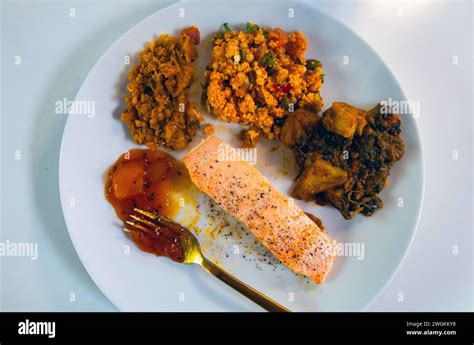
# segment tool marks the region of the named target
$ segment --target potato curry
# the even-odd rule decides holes
[[[344,103],[336,102],[320,116],[313,112],[302,109],[297,110],[287,118],[282,128],[281,139],[283,143],[294,151],[299,173],[292,194],[296,198],[307,201],[314,200],[320,204],[330,204],[339,210],[345,219],[351,219],[358,213],[368,216],[372,215],[377,209],[383,207],[383,203],[378,195],[387,184],[390,170],[394,163],[400,160],[404,153],[404,143],[400,135],[401,123],[399,115],[383,110],[379,104],[367,112]]]

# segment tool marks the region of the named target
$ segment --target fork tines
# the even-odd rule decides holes
[[[180,232],[183,230],[182,226],[178,224],[166,217],[162,215],[157,214],[140,209],[134,207],[134,211],[150,219],[156,223],[156,224],[164,226],[171,229],[172,230]]]
[[[124,222],[132,228],[124,227],[123,230],[128,233],[132,231],[139,231],[151,233],[155,232],[147,227],[155,228],[158,226],[163,226],[168,228],[171,230],[181,232],[182,228],[180,225],[161,215],[156,214],[151,212],[136,208],[133,210],[141,216],[134,215],[130,215],[131,220]]]

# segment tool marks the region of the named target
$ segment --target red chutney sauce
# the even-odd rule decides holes
[[[107,172],[107,178],[105,192],[107,200],[111,203],[120,219],[125,222],[131,214],[136,214],[133,209],[138,208],[168,217],[172,217],[178,210],[179,204],[170,197],[172,193],[185,189],[191,184],[191,180],[184,164],[163,151],[143,149],[134,149],[123,153]],[[155,230],[151,232],[145,231],[132,231],[130,235],[132,240],[142,251],[152,253],[159,256],[165,256],[179,262],[184,260],[183,250],[180,244],[180,234],[166,227],[161,227],[157,225]]]

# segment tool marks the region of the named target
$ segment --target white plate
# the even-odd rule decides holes
[[[104,198],[104,172],[125,150],[135,147],[118,117],[123,106],[121,98],[125,89],[126,74],[130,66],[123,63],[126,56],[135,56],[149,40],[162,33],[178,33],[184,26],[197,25],[201,32],[199,77],[209,58],[210,35],[221,29],[221,24],[228,21],[230,26],[244,25],[248,20],[264,26],[303,31],[310,42],[306,56],[323,61],[326,77],[322,93],[326,106],[337,100],[368,109],[382,99],[405,100],[405,96],[392,73],[374,51],[357,35],[338,21],[308,5],[288,2],[257,3],[234,1],[231,6],[221,2],[191,1],[172,5],[150,16],[132,28],[110,47],[90,72],[77,95],[76,101],[95,101],[95,116],[69,115],[63,137],[60,159],[60,187],[62,207],[69,232],[76,250],[91,277],[109,299],[122,311],[255,311],[262,310],[197,267],[181,265],[139,251],[120,229],[121,225],[112,208]],[[406,144],[406,155],[393,169],[389,185],[381,195],[386,206],[369,218],[360,217],[346,222],[336,210],[329,207],[316,207],[314,203],[299,203],[302,207],[323,219],[330,236],[340,242],[364,245],[364,257],[347,256],[338,257],[326,282],[319,286],[291,273],[281,265],[256,264],[252,259],[261,260],[261,248],[239,246],[239,253],[235,254],[237,238],[218,235],[212,240],[204,230],[200,235],[209,256],[244,281],[295,311],[362,311],[388,282],[404,257],[416,230],[423,193],[423,177],[421,151],[415,120],[409,115],[403,117],[402,134]],[[291,168],[287,177],[280,171],[289,165],[282,156],[283,148],[272,153],[273,142],[265,142],[259,146],[257,168],[284,193],[289,192],[295,173]],[[239,129],[234,126],[230,131],[216,131],[227,143],[239,145],[234,135]],[[349,64],[342,63],[345,56],[349,58]]]

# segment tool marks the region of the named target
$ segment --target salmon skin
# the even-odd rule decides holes
[[[295,272],[308,277],[320,285],[325,279],[333,264],[335,251],[335,243],[289,198],[277,191],[258,170],[243,160],[227,160],[222,158],[225,151],[225,157],[238,157],[234,148],[225,143],[221,139],[211,136],[206,139],[196,147],[184,158],[184,162],[190,174],[192,180],[203,192],[207,194],[228,213],[246,225],[256,238],[260,242],[272,252],[274,256]]]

